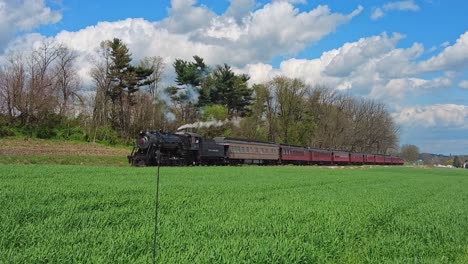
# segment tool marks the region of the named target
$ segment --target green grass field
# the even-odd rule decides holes
[[[33,164],[36,165],[76,165],[99,166],[124,166],[128,167],[129,165],[127,158],[124,156],[74,156],[66,155],[62,156],[36,155],[0,155],[0,164],[6,164],[29,165]]]
[[[368,168],[266,167],[207,167],[161,168],[159,263],[386,263],[468,263],[468,170],[396,168],[392,167]],[[107,167],[51,165],[0,165],[0,263],[147,263],[151,261],[152,250],[155,184],[155,168]]]

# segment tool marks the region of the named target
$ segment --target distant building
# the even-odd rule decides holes
[[[468,169],[468,161],[464,161],[466,162],[462,165],[463,168]]]

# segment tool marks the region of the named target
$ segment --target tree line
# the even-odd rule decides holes
[[[94,86],[91,91],[83,86],[78,74],[78,57],[76,52],[60,44],[45,42],[39,47],[29,52],[11,54],[0,69],[0,136],[23,135],[32,137],[73,139],[94,142],[121,143],[130,142],[138,131],[145,129],[175,130],[184,124],[196,124],[188,127],[206,137],[229,136],[311,147],[340,149],[359,152],[396,153],[398,142],[398,129],[384,104],[374,100],[354,97],[324,86],[310,86],[300,79],[278,76],[265,83],[249,85],[249,75],[236,73],[228,64],[209,66],[199,55],[190,60],[176,59],[172,64],[176,76],[172,85],[164,85],[163,74],[166,66],[161,57],[148,57],[136,62],[124,41],[117,39],[102,41],[96,56],[92,60],[94,66],[89,75]],[[205,124],[217,124],[210,127]]]

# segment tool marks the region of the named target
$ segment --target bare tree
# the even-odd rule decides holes
[[[153,56],[155,57],[147,57],[143,59],[140,63],[140,66],[144,68],[148,68],[153,69],[153,71],[149,78],[152,82],[146,87],[148,87],[148,91],[152,98],[156,98],[158,91],[159,86],[161,83],[162,79],[162,75],[164,71],[165,67],[165,64],[162,58],[158,56]]]
[[[19,111],[17,107],[20,102],[25,83],[26,78],[24,66],[24,62],[23,57],[19,54],[11,54],[8,59],[6,63],[0,71],[0,96],[5,104],[8,120],[9,125],[13,124],[15,118]]]
[[[359,152],[384,153],[384,154],[396,149],[398,141],[397,135],[398,129],[386,108],[384,104],[368,99],[361,98],[357,99],[348,95],[344,95],[330,88],[318,86],[313,89],[308,93],[307,100],[307,107],[310,111],[317,126],[314,134],[313,132],[313,146],[324,148],[336,148]]]
[[[131,121],[132,125],[130,129],[130,134],[135,135],[141,130],[150,129],[156,129],[163,128],[166,124],[165,120],[164,111],[164,104],[157,99],[153,99],[150,94],[141,92],[135,95],[138,102],[132,109],[131,115],[132,117]]]
[[[105,41],[102,41],[98,50],[98,56],[95,60],[95,65],[90,74],[91,74],[96,91],[94,100],[94,104],[92,116],[92,126],[93,142],[96,142],[96,137],[97,131],[99,127],[105,127],[110,125],[109,121],[112,117],[110,116],[111,110],[111,104],[110,100],[109,93],[112,87],[112,80],[108,74],[111,64],[111,55],[110,50],[109,43]]]
[[[313,137],[312,144],[314,147],[325,148],[345,148],[349,141],[350,129],[350,121],[347,113],[352,106],[351,98],[348,96],[344,96],[332,89],[321,86],[317,86],[309,92],[307,100],[307,107],[310,111],[317,126],[316,130],[312,133]]]
[[[55,76],[51,71],[54,62],[58,55],[57,46],[51,42],[43,42],[39,48],[33,50],[24,56],[18,53],[10,54],[6,64],[3,67],[1,80],[1,96],[6,99],[6,107],[9,118],[9,122],[12,123],[14,119],[19,120],[21,124],[33,127],[45,120],[50,113],[54,113],[56,106],[56,99],[54,91],[54,84]]]
[[[55,82],[55,87],[57,94],[58,104],[59,110],[59,114],[66,117],[69,113],[70,103],[75,99],[82,100],[78,93],[79,88],[80,84],[80,80],[75,67],[76,61],[78,56],[76,52],[62,45],[60,45],[57,50],[57,61],[54,68]]]
[[[54,112],[56,105],[52,102],[56,102],[54,88],[55,76],[51,72],[52,65],[58,56],[58,50],[56,45],[52,42],[46,41],[48,42],[43,42],[39,48],[34,50],[26,59],[26,71],[29,76],[25,91],[25,100],[23,101],[22,112],[25,116],[24,120],[26,124],[38,123],[45,119],[47,114]]]
[[[153,71],[149,78],[151,82],[145,90],[149,95],[149,99],[145,96],[140,96],[139,104],[149,104],[147,105],[138,107],[138,109],[146,108],[147,113],[149,118],[144,121],[141,119],[141,115],[136,114],[134,123],[139,125],[136,126],[139,127],[149,128],[156,129],[161,127],[164,120],[164,116],[162,112],[164,107],[164,102],[160,100],[158,94],[161,82],[162,82],[162,75],[164,71],[165,67],[164,60],[160,57],[157,56],[153,57],[147,57],[143,59],[140,63],[140,67],[153,69]]]
[[[352,129],[353,133],[350,142],[350,150],[355,151],[368,152],[387,153],[396,148],[397,140],[397,129],[384,104],[368,99],[364,99],[355,99],[353,106],[350,111],[350,115],[352,119]]]
[[[265,96],[266,108],[266,113],[268,137],[268,141],[273,142],[277,141],[276,140],[278,127],[277,129],[277,121],[276,117],[277,109],[277,104],[272,94],[272,91],[267,88],[267,92]]]
[[[270,94],[265,84],[253,85],[254,97],[250,106],[250,113],[247,117],[243,118],[239,124],[239,128],[234,127],[233,132],[235,137],[250,139],[255,140],[259,140],[268,141],[268,132],[266,127],[272,127],[268,123],[272,122],[270,114],[269,116],[270,118],[267,123],[266,115],[267,107],[267,102],[271,100],[269,100]]]

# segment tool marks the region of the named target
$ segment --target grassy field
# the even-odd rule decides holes
[[[128,162],[126,156],[130,154],[132,148],[127,146],[114,146],[112,147],[99,144],[58,140],[48,140],[21,138],[12,138],[0,139],[0,164],[17,164],[72,165],[118,166],[128,166]]]
[[[162,168],[160,203],[160,237],[158,260],[162,263],[384,263],[468,263],[468,170],[426,169],[384,167],[374,168],[325,168],[288,166],[284,167],[208,167]],[[106,167],[52,165],[0,165],[0,263],[61,263],[80,262],[103,263],[147,263],[151,261],[155,187],[155,168]]]
[[[77,156],[68,155],[66,156],[59,156],[37,155],[0,155],[0,164],[9,164],[28,165],[32,164],[39,165],[76,165],[99,166],[129,166],[126,156],[83,156],[85,155]],[[127,155],[130,153],[129,151]]]

